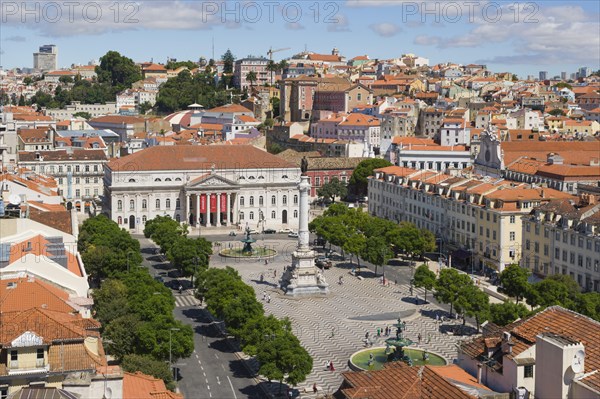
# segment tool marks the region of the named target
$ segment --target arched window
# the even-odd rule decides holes
[[[288,176],[287,175],[283,175],[282,178],[283,179],[288,179]]]
[[[271,198],[271,205],[276,205],[276,197],[274,194]]]
[[[145,210],[147,209],[147,201],[148,200],[144,199],[142,201],[142,209]]]
[[[294,218],[297,218],[298,216],[298,211],[296,210],[294,210]]]
[[[156,209],[160,209],[160,199],[156,199],[155,203]]]
[[[248,177],[249,180],[253,180],[256,178],[253,176]]]
[[[240,206],[245,206],[245,199],[242,195],[239,200],[240,202]]]
[[[170,199],[166,199],[166,209],[170,209],[171,204],[171,200]]]
[[[155,182],[161,182],[161,179],[159,178],[155,178]]]
[[[255,212],[251,211],[249,213],[249,218],[250,220],[254,220],[254,213]]]
[[[264,180],[264,176],[259,176],[258,179],[260,180]]]
[[[263,206],[263,196],[259,196],[259,206]]]
[[[271,219],[276,219],[276,213],[277,212],[273,211],[271,213]]]
[[[142,218],[142,222],[144,225],[147,221],[147,219],[146,215],[143,215]]]
[[[128,182],[132,183],[136,182],[135,179],[129,179]]]
[[[122,224],[123,220],[122,222],[122,218],[120,215],[117,219],[117,222],[119,225]]]
[[[287,205],[287,195],[283,195],[282,200],[283,205]]]
[[[240,212],[239,214],[239,218],[240,220],[244,220],[245,217],[244,212]]]
[[[180,214],[176,214],[175,220],[178,222],[180,222]]]
[[[175,178],[175,181],[182,181],[182,179],[180,178]]]
[[[254,197],[252,196],[250,196],[249,200],[249,204],[250,206],[254,206]]]
[[[117,210],[122,210],[123,208],[123,204],[122,200],[118,200],[117,203]]]
[[[296,206],[298,203],[298,195],[294,195],[293,200],[293,202]]]
[[[129,208],[131,211],[135,210],[135,202],[134,200],[130,200],[129,204]]]
[[[180,209],[181,205],[180,204],[180,198],[177,198],[176,201],[176,206],[175,204],[176,209]]]
[[[165,181],[168,182],[172,181],[171,178],[166,178]]]

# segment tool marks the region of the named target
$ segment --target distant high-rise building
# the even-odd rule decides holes
[[[561,80],[567,80],[567,72],[561,72]]]
[[[542,81],[549,79],[548,78],[548,71],[540,71],[539,74],[539,80]]]
[[[33,67],[38,70],[45,71],[51,71],[57,69],[57,61],[58,51],[57,46],[53,45],[44,45],[39,47],[39,52],[33,53]]]
[[[589,76],[589,68],[587,67],[580,67],[578,70],[578,77],[581,78],[585,78]]]
[[[533,81],[534,79],[534,75],[528,75],[527,78],[528,81]]]

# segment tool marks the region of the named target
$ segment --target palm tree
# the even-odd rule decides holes
[[[266,69],[271,72],[270,74],[271,82],[271,86],[273,86],[273,73],[279,70],[279,64],[274,62],[273,60],[269,60],[268,65],[267,63]]]
[[[254,83],[257,81],[257,77],[255,72],[253,71],[249,71],[246,76],[246,80],[250,82],[251,89],[252,88],[254,87]]]

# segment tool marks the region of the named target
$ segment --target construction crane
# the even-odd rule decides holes
[[[283,48],[275,50],[272,49],[272,46],[267,53],[269,55],[269,59],[272,60],[272,54],[278,52],[288,50],[291,48]]]
[[[273,51],[272,46],[267,53],[269,56],[270,63],[272,63],[273,59],[272,61],[273,52],[274,53],[291,49],[289,48],[283,48],[274,50]],[[273,70],[270,71],[271,82],[271,86],[273,86]]]

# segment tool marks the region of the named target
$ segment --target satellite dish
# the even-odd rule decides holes
[[[578,350],[575,354],[572,360],[571,369],[572,367],[573,372],[578,373],[584,372],[583,371],[584,367],[584,363],[585,353],[583,350]]]
[[[9,196],[9,203],[12,205],[20,205],[21,201],[21,197],[19,195],[13,194]]]
[[[104,394],[104,398],[109,399],[113,398],[112,397],[112,389],[109,387],[107,387]]]

